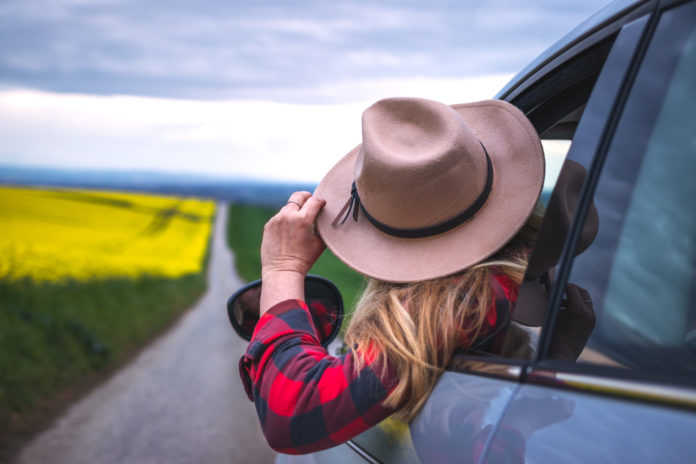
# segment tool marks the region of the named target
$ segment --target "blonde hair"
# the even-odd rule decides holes
[[[488,309],[492,301],[491,274],[494,268],[506,275],[517,284],[521,284],[527,264],[527,256],[539,227],[541,215],[534,212],[527,223],[514,238],[492,257],[485,261],[453,275],[432,280],[405,284],[398,284],[369,279],[354,312],[344,338],[356,358],[356,373],[365,365],[365,356],[375,355],[384,377],[388,368],[394,369],[398,378],[397,384],[383,404],[388,407],[396,408],[401,419],[410,420],[421,408],[439,377],[451,360],[454,353],[466,341],[470,345],[478,336],[484,324]]]

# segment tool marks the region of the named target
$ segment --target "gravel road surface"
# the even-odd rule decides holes
[[[227,298],[241,283],[234,271],[233,258],[225,243],[226,206],[219,204],[214,231],[213,247],[209,267],[209,289],[199,302],[169,331],[141,353],[134,361],[69,409],[51,428],[40,435],[22,451],[18,459],[19,463],[86,464],[127,463],[131,464],[178,463],[258,463],[273,462],[274,455],[262,436],[253,405],[245,396],[238,375],[237,362],[246,344],[234,334],[228,323],[224,306]]]

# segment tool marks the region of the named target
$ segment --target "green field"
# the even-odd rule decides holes
[[[151,277],[97,280],[85,282],[71,281],[58,284],[34,282],[28,279],[10,283],[0,280],[0,347],[0,370],[3,374],[0,378],[0,409],[2,421],[7,423],[10,412],[19,413],[33,406],[38,398],[55,393],[72,382],[121,359],[131,349],[150,339],[152,335],[168,325],[175,317],[192,304],[205,288],[205,277],[201,274],[174,279]]]
[[[261,274],[260,255],[259,253],[264,225],[277,211],[277,209],[234,204],[229,207],[229,221],[227,227],[229,245],[235,255],[236,267],[241,277],[248,281],[259,279]],[[363,285],[363,277],[346,266],[327,249],[322,255],[310,272],[327,278],[334,282],[341,292],[347,311],[351,310]]]
[[[156,335],[172,324],[206,290],[205,276],[213,203],[181,198],[107,192],[0,188],[0,212],[4,229],[0,266],[0,462],[5,462],[23,441],[45,425],[46,420],[100,379],[126,361]]]

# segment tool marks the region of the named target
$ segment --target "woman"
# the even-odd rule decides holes
[[[544,175],[544,156],[538,135],[523,113],[508,103],[495,100],[451,106],[412,97],[381,100],[363,112],[362,143],[336,164],[312,194],[297,191],[265,227],[261,250],[262,270],[261,319],[239,367],[249,396],[255,403],[268,443],[278,451],[291,454],[312,452],[340,444],[396,412],[408,420],[416,414],[454,353],[488,340],[489,349],[502,350],[493,336],[501,324],[501,316],[510,312],[523,276],[536,225],[530,218],[541,191]],[[351,350],[341,357],[332,357],[320,346],[304,298],[304,277],[326,246],[349,266],[368,277],[368,282],[344,338]]]

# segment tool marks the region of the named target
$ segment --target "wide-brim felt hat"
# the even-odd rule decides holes
[[[521,111],[507,102],[492,100],[450,106],[430,100],[415,98],[390,98],[379,101],[364,111],[362,118],[362,143],[345,155],[328,173],[313,193],[327,202],[315,222],[318,233],[330,250],[349,267],[372,278],[399,283],[428,280],[452,274],[485,260],[506,244],[521,229],[537,202],[543,185],[545,165],[540,139],[531,123]]]

